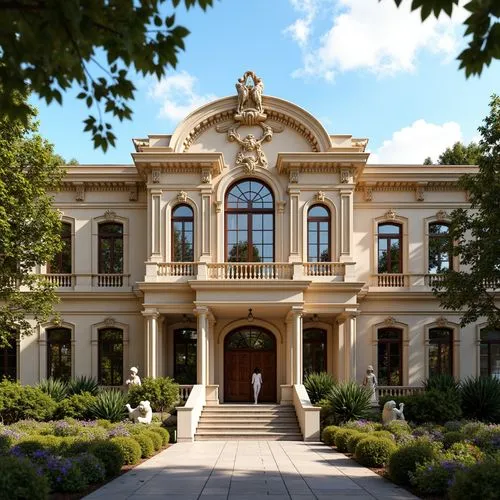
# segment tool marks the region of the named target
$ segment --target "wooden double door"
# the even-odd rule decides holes
[[[263,382],[259,396],[259,402],[276,402],[276,342],[273,334],[260,327],[249,326],[237,329],[226,336],[225,343],[224,370],[224,402],[239,402],[244,403],[253,402],[253,388],[251,382],[253,372],[255,368],[260,368]]]

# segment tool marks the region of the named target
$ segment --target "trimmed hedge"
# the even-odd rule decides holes
[[[124,464],[129,465],[135,465],[140,461],[142,452],[141,447],[135,439],[131,437],[116,437],[109,440],[113,443],[120,447],[124,457]]]
[[[370,435],[359,441],[355,449],[354,456],[357,461],[363,465],[369,467],[381,467],[387,464],[391,456],[397,451],[397,447],[393,439],[383,438]]]
[[[331,425],[324,428],[322,434],[322,440],[326,445],[333,446],[335,443],[335,437],[337,432],[341,429],[339,426],[335,426]]]

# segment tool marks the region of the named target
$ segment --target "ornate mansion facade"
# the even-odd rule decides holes
[[[449,211],[468,206],[466,194],[457,185],[459,175],[477,171],[473,166],[401,165],[368,165],[367,139],[328,133],[317,119],[293,103],[264,95],[262,80],[250,71],[237,81],[237,95],[212,101],[187,116],[172,135],[158,134],[135,140],[132,165],[68,165],[62,189],[54,194],[55,206],[62,212],[64,250],[51,265],[38,270],[59,286],[61,322],[42,325],[35,335],[21,339],[12,349],[2,351],[2,370],[30,384],[51,376],[93,375],[105,386],[122,386],[130,365],[138,367],[141,376],[173,376],[182,384],[201,386],[204,398],[212,403],[251,401],[250,375],[256,366],[263,372],[263,402],[291,402],[308,372],[327,370],[340,380],[362,381],[367,365],[373,365],[380,386],[415,386],[432,373],[449,373],[458,376],[500,373],[500,345],[490,337],[482,322],[460,328],[459,314],[441,310],[431,288],[442,270],[459,265],[450,254]]]

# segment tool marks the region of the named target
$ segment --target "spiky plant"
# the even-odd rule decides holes
[[[42,380],[37,384],[37,387],[52,398],[54,401],[59,402],[63,400],[68,394],[68,385],[66,381],[59,379],[55,379],[51,377],[50,378]]]
[[[97,380],[94,378],[83,375],[81,376],[75,377],[69,380],[68,385],[68,395],[81,394],[85,392],[89,393],[96,397],[99,392],[99,386]]]
[[[460,389],[462,400],[462,406],[463,416],[468,419],[476,419],[482,421],[497,423],[500,422],[500,380],[493,377],[467,377],[461,382]]]
[[[334,385],[324,400],[326,404],[326,412],[337,425],[352,420],[357,420],[365,418],[369,414],[371,407],[371,391],[353,381],[342,382],[337,385]]]
[[[113,422],[118,422],[122,420],[126,417],[126,411],[127,395],[118,390],[106,390],[99,393],[96,399],[89,408],[89,411],[93,419],[104,419]]]
[[[304,385],[312,404],[316,404],[328,394],[335,384],[336,382],[333,376],[326,372],[312,372],[307,375],[304,381]]]
[[[444,392],[453,391],[454,393],[458,393],[460,388],[460,383],[452,375],[446,374],[435,374],[426,379],[423,383],[426,391],[435,390],[440,392]]]

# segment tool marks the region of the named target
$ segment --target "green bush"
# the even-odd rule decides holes
[[[141,458],[148,458],[152,456],[154,452],[154,445],[152,439],[148,436],[142,433],[132,434],[132,438],[137,441],[140,446],[141,450]]]
[[[35,386],[51,397],[54,401],[59,402],[63,400],[68,394],[68,385],[66,381],[59,379],[55,379],[51,377],[41,381]]]
[[[366,420],[357,420],[355,421],[350,421],[344,424],[343,427],[357,430],[361,432],[367,433],[372,432],[375,430],[375,424]]]
[[[410,474],[415,472],[417,465],[421,464],[423,465],[438,460],[440,456],[440,446],[437,444],[424,439],[420,439],[400,448],[391,455],[388,464],[388,470],[390,478],[397,484],[410,485]]]
[[[27,386],[23,386],[17,382],[12,382],[5,379],[0,384],[0,420],[7,425],[23,419],[46,420],[50,419],[55,411],[56,405],[54,400],[40,389],[35,387]]]
[[[60,437],[48,435],[38,436],[34,435],[25,438],[19,441],[16,446],[21,452],[27,456],[32,456],[36,452],[40,450],[46,451],[56,455],[60,453],[64,440]]]
[[[354,452],[354,456],[357,461],[363,465],[369,467],[381,467],[387,464],[392,454],[396,452],[397,447],[393,439],[383,438],[375,436],[369,435],[360,440],[357,444]]]
[[[143,430],[143,434],[147,436],[152,440],[155,452],[161,450],[162,446],[162,437],[157,433],[153,431],[148,427],[144,432]]]
[[[359,431],[352,429],[342,428],[335,434],[335,445],[338,451],[343,453],[347,452],[347,443],[349,438],[353,435],[359,434]]]
[[[347,442],[347,452],[353,454],[355,451],[358,442],[367,437],[368,434],[363,432],[357,431],[355,431],[357,432],[352,434],[348,437]]]
[[[104,419],[97,419],[96,423],[98,426],[103,428],[107,430],[110,429],[113,425],[113,423],[108,420]]]
[[[458,463],[451,461],[440,461],[417,466],[415,471],[410,474],[410,481],[420,495],[431,496],[436,496],[445,497],[450,483],[452,482],[457,471],[465,467]]]
[[[452,391],[459,395],[460,387],[460,383],[452,375],[446,374],[437,374],[431,376],[423,382],[424,387],[426,391],[434,390],[440,392],[445,392]]]
[[[103,462],[92,454],[83,452],[77,455],[74,459],[78,465],[86,481],[90,484],[94,483],[98,483],[104,480],[106,476],[106,471]]]
[[[472,499],[491,500],[496,500],[499,498],[500,486],[500,461],[498,458],[494,459],[490,459],[476,464],[469,468],[457,472],[453,483],[448,491],[449,498],[452,500],[468,500]]]
[[[406,421],[398,420],[394,420],[390,422],[385,426],[384,425],[384,430],[391,432],[397,439],[403,435],[410,435],[412,430],[410,426]]]
[[[476,437],[479,433],[488,428],[489,427],[485,424],[481,422],[473,421],[475,422],[469,422],[464,424],[461,430],[466,439],[472,439]]]
[[[461,386],[462,409],[464,417],[470,419],[476,419],[485,422],[500,423],[500,379],[492,377],[468,377],[462,381]]]
[[[169,377],[163,377],[153,378],[147,377],[142,380],[142,385],[132,385],[129,390],[128,396],[130,404],[135,407],[142,401],[148,400],[153,410],[160,413],[163,420],[163,413],[173,406],[179,399],[179,385],[174,380]]]
[[[465,438],[462,432],[456,431],[449,431],[451,432],[446,432],[443,437],[443,443],[445,448],[448,448],[455,443],[463,441]]]
[[[448,450],[443,454],[445,460],[456,462],[461,464],[465,466],[470,466],[484,459],[484,454],[479,447],[474,445],[470,443],[462,442],[457,442],[452,444]]]
[[[101,460],[105,468],[107,477],[112,477],[119,474],[124,463],[124,456],[120,447],[110,440],[108,441],[100,441],[93,443],[90,447],[90,452],[100,460]]]
[[[395,436],[390,431],[386,430],[379,430],[371,433],[370,434],[370,435],[375,437],[388,439],[393,441],[394,443],[395,439]]]
[[[162,427],[161,427],[153,425],[148,428],[148,429],[159,434],[162,440],[162,446],[164,446],[168,445],[170,438],[170,436],[168,430]]]
[[[96,402],[96,397],[86,391],[80,394],[74,394],[70,396],[58,403],[54,416],[54,418],[58,419],[73,418],[81,420],[92,419],[91,407]]]
[[[0,457],[0,500],[47,500],[49,493],[49,483],[47,478],[43,475],[38,475],[36,469],[29,460],[11,456]]]
[[[108,390],[100,393],[96,398],[94,402],[89,409],[92,418],[108,420],[112,422],[118,422],[122,420],[126,417],[126,410],[125,406],[127,401],[127,395],[118,390]]]
[[[141,451],[141,447],[138,442],[134,438],[130,437],[117,437],[110,440],[118,446],[119,446],[123,454],[124,458],[124,464],[129,465],[135,465],[140,461],[142,452]]]
[[[335,426],[331,425],[324,428],[322,432],[322,440],[326,445],[333,446],[335,443],[335,436],[337,432],[341,429],[339,426]]]
[[[83,376],[76,377],[69,380],[68,385],[68,395],[75,395],[84,393],[88,393],[94,396],[97,396],[99,392],[99,385],[96,379],[92,377],[88,377],[83,375]]]
[[[451,389],[443,391],[432,389],[405,397],[405,402],[404,413],[407,420],[416,424],[429,423],[444,424],[446,421],[459,419],[462,414],[460,402],[460,396],[458,392]]]
[[[39,422],[32,419],[25,420],[20,420],[10,425],[9,428],[18,432],[29,434],[48,434],[52,433],[52,424],[49,422]]]
[[[309,397],[312,404],[317,404],[321,400],[326,397],[335,384],[336,383],[334,377],[330,373],[324,372],[314,372],[307,375],[304,381],[304,385]]]
[[[85,490],[88,485],[88,480],[84,475],[77,460],[75,459],[59,457],[52,457],[47,463],[47,465],[44,469],[45,475],[49,476],[52,492],[59,492],[70,493],[79,492]]]
[[[474,443],[478,445],[480,449],[491,454],[500,451],[500,426],[489,426],[484,429],[480,430],[476,435],[474,439]]]
[[[353,381],[339,383],[332,388],[325,399],[321,400],[325,407],[325,412],[326,418],[330,418],[334,423],[338,424],[345,423],[351,420],[358,420],[366,418],[367,414],[371,408],[371,392],[364,387],[360,386]]]

